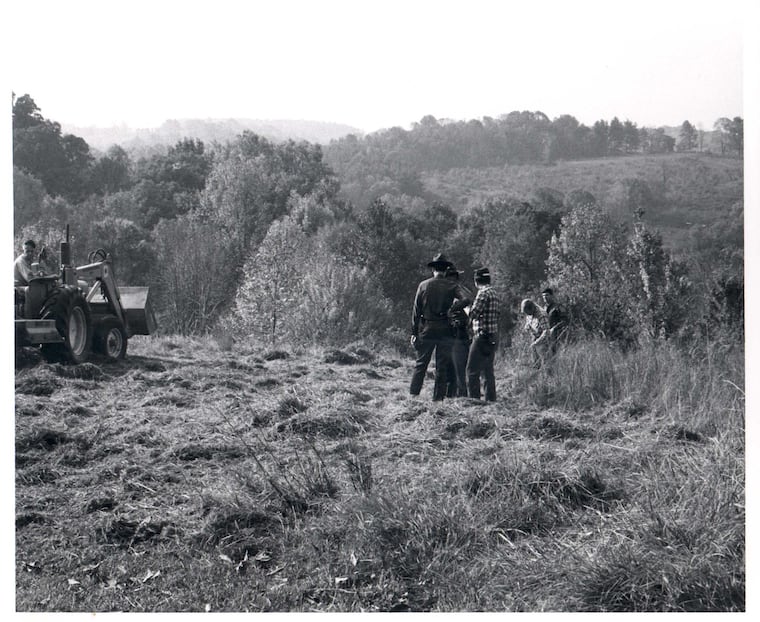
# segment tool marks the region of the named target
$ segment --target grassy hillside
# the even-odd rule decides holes
[[[121,363],[92,362],[75,367],[43,364],[27,350],[16,362],[16,606],[19,611],[603,611],[742,610],[744,605],[743,353],[718,348],[686,355],[664,347],[624,356],[600,344],[578,344],[561,353],[551,373],[526,367],[517,338],[515,351],[501,351],[497,373],[499,400],[491,405],[463,398],[433,404],[429,377],[419,399],[407,395],[411,357],[359,346],[342,350],[273,351],[241,345],[223,347],[212,339],[133,338],[129,357]]]
[[[484,169],[457,169],[424,173],[422,177],[425,188],[458,209],[481,202],[490,197],[508,195],[528,200],[537,189],[550,188],[564,194],[580,189],[590,192],[602,204],[622,218],[630,218],[630,207],[623,180],[639,180],[645,183],[650,196],[644,199],[645,221],[661,229],[668,240],[681,241],[690,227],[711,224],[727,215],[731,206],[743,198],[743,160],[699,154],[669,154],[665,155],[640,155],[600,159],[559,162],[553,165],[534,165],[512,166]]]

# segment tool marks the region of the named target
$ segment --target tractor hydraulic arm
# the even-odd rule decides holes
[[[115,280],[110,260],[106,260],[88,264],[76,268],[77,276],[85,278],[96,279],[87,296],[88,301],[91,301],[93,297],[98,293],[104,297],[109,303],[112,308],[113,313],[117,316],[122,323],[126,325],[126,319],[122,305],[120,295]],[[96,291],[99,286],[100,292]]]

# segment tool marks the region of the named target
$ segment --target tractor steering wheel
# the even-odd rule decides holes
[[[88,263],[93,263],[103,261],[107,258],[107,253],[104,249],[100,248],[96,250],[89,253],[88,258]]]

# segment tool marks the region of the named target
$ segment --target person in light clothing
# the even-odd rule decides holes
[[[532,339],[530,346],[533,360],[533,366],[537,368],[541,367],[545,360],[548,353],[550,334],[548,322],[546,317],[540,308],[531,299],[524,299],[521,304],[521,310],[525,317],[524,329],[531,335]]]
[[[36,248],[36,243],[32,240],[26,240],[23,245],[23,252],[14,260],[14,285],[18,287],[27,286],[33,277],[33,271],[32,264],[35,260]]]

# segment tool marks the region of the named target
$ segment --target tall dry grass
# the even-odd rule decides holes
[[[629,459],[616,467],[597,458],[588,458],[603,473],[613,468],[621,473],[626,508],[607,515],[605,535],[568,564],[581,586],[579,608],[597,611],[728,611],[743,610],[745,577],[744,351],[742,345],[725,340],[680,346],[673,343],[652,342],[627,353],[601,340],[587,339],[566,346],[539,370],[521,370],[515,375],[514,390],[528,402],[543,409],[559,409],[576,413],[576,417],[593,419],[599,431],[617,420],[617,440],[600,439],[602,444],[629,451]]]
[[[663,344],[625,353],[595,341],[574,343],[560,352],[550,369],[533,370],[514,349],[500,352],[495,404],[460,398],[433,404],[427,392],[417,399],[407,396],[412,360],[390,347],[267,349],[264,345],[221,341],[211,336],[136,339],[128,359],[90,381],[66,376],[62,366],[21,369],[17,379],[17,605],[20,610],[135,611],[311,611],[740,611],[744,609],[745,561],[743,387],[741,351],[713,344],[696,354]],[[56,387],[50,397],[31,392],[31,381]],[[44,545],[58,537],[66,548]],[[76,401],[84,408],[62,409]]]
[[[614,344],[591,337],[563,347],[539,370],[524,370],[517,374],[515,389],[538,406],[554,406],[574,411],[581,411],[607,403],[627,402],[633,410],[640,410],[707,433],[727,428],[744,430],[744,350],[742,345],[728,342],[697,343],[684,347],[671,342],[651,342],[634,350],[624,351]],[[523,355],[523,363],[527,362],[527,355]]]

